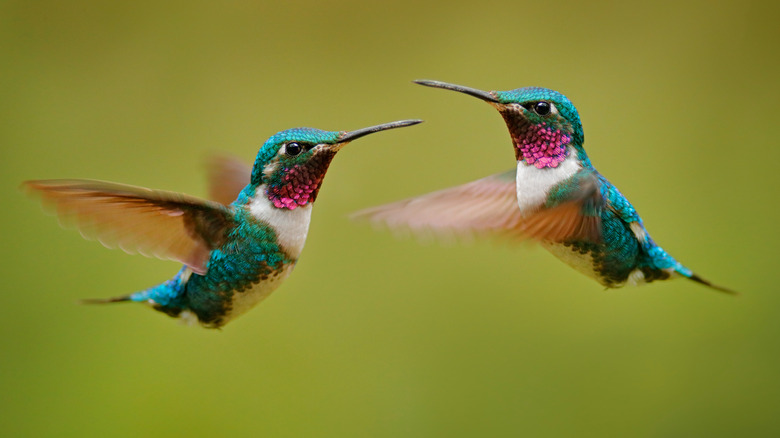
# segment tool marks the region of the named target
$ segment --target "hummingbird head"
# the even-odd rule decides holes
[[[537,87],[528,87],[505,91],[485,91],[437,81],[419,80],[415,83],[427,86],[452,90],[471,95],[489,103],[499,111],[504,119],[512,139],[517,160],[539,168],[555,168],[569,155],[569,147],[574,147],[580,160],[588,160],[583,148],[584,135],[578,113],[573,104],[563,95],[553,90]]]
[[[413,125],[421,122],[421,120],[404,120],[351,131],[326,131],[310,128],[295,128],[279,132],[268,139],[258,153],[251,175],[250,192],[254,193],[255,188],[265,185],[265,194],[275,207],[291,210],[315,201],[323,179],[332,159],[341,148],[351,141],[369,134],[389,129]]]

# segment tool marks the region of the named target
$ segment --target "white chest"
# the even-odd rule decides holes
[[[254,198],[248,208],[254,217],[270,225],[276,232],[279,243],[283,250],[294,259],[298,258],[304,246],[310,224],[312,207],[312,203],[291,210],[284,208],[276,208],[265,196],[265,185],[261,185],[257,190]]]
[[[531,213],[539,209],[545,202],[550,189],[556,185],[564,181],[572,176],[582,168],[576,157],[576,151],[570,147],[568,156],[558,167],[552,168],[545,168],[539,169],[532,165],[528,165],[523,162],[518,162],[517,166],[516,179],[518,205],[521,212],[524,215]]]

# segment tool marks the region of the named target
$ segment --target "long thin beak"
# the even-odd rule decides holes
[[[405,120],[392,122],[351,131],[343,133],[338,140],[338,144],[346,143],[367,135],[385,130],[409,126],[415,125],[423,122],[423,120],[415,119]]]
[[[492,103],[500,103],[492,93],[473,88],[457,85],[439,81],[427,80],[415,80],[414,83],[430,87],[446,89],[456,91],[476,97],[484,101]]]

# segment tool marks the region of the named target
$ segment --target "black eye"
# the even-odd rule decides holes
[[[300,144],[296,142],[291,142],[286,145],[285,149],[285,153],[290,156],[295,156],[299,154],[302,150],[302,148]]]
[[[534,112],[535,112],[539,115],[544,116],[550,113],[551,111],[551,104],[545,101],[540,101],[536,103],[535,103],[533,107]]]

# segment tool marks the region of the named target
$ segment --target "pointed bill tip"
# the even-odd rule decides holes
[[[421,85],[435,87],[440,87],[441,89],[440,85],[445,84],[444,82],[432,80],[422,79],[417,79],[412,81],[413,83]]]
[[[338,140],[339,143],[346,143],[367,135],[386,130],[415,125],[423,122],[423,120],[417,119],[409,119],[407,120],[401,120],[373,126],[343,133]]]
[[[497,98],[493,93],[469,87],[433,80],[414,80],[413,82],[420,85],[436,88],[440,88],[459,92],[476,97],[484,101],[494,103],[499,103]]]
[[[391,129],[399,127],[411,126],[421,123],[425,121],[421,119],[406,119],[408,120],[403,120],[392,122],[385,124],[377,126],[380,127],[384,127],[380,130]]]

